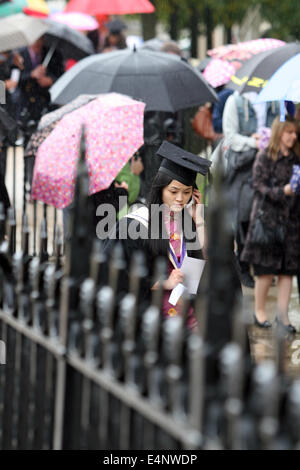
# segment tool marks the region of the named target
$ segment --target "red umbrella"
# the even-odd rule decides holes
[[[79,0],[70,0],[66,7],[64,11],[69,12],[80,12],[92,15],[113,14],[123,15],[124,14],[147,13],[151,13],[155,11],[153,4],[148,0]]]

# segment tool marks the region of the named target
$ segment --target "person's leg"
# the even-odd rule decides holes
[[[288,316],[288,309],[291,295],[292,287],[292,276],[280,275],[278,278],[277,291],[278,289],[277,300],[277,312],[278,320],[285,325],[288,325],[290,322]]]
[[[261,323],[267,320],[266,309],[266,305],[267,295],[273,279],[273,275],[259,275],[256,279],[255,284],[255,288],[254,292],[255,296],[255,313],[257,320]]]
[[[238,261],[240,272],[240,279],[242,284],[247,287],[253,288],[255,284],[254,280],[250,273],[250,264],[241,260],[241,255],[244,248],[244,245],[249,225],[249,222],[241,222],[237,230],[236,237],[236,244],[237,248],[236,255]]]

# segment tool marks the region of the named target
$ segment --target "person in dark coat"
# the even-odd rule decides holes
[[[267,295],[274,275],[278,275],[277,313],[277,320],[288,331],[293,333],[297,330],[289,323],[288,309],[292,287],[292,277],[298,273],[300,260],[300,197],[293,194],[289,183],[293,170],[293,165],[300,163],[299,145],[297,141],[298,127],[293,117],[287,117],[285,122],[281,122],[277,117],[273,124],[271,137],[268,148],[258,154],[253,169],[253,185],[255,192],[249,227],[244,249],[242,253],[242,260],[253,264],[254,273],[257,277],[255,288],[255,325],[265,328],[271,328],[271,323],[267,320],[266,309]],[[285,232],[284,241],[266,245],[259,245],[253,241],[255,222],[258,216],[258,212],[262,207],[264,212],[264,224],[270,228],[273,233]]]
[[[227,167],[226,167],[228,186],[228,190],[231,199],[233,223],[235,228],[236,255],[239,262],[241,283],[247,287],[254,288],[254,280],[250,272],[250,264],[241,260],[241,254],[243,250],[246,236],[248,229],[253,196],[251,177],[254,160],[257,152],[260,147],[261,134],[259,130],[263,127],[271,127],[272,123],[279,113],[279,102],[255,104],[257,94],[253,92],[248,92],[241,95],[236,91],[227,98],[224,109],[222,122],[226,145],[228,149],[226,156]]]
[[[47,67],[42,65],[48,50],[44,45],[44,38],[40,38],[29,47],[23,48],[19,51],[23,59],[23,70],[21,74],[19,83],[20,91],[20,105],[21,111],[27,109],[26,120],[39,121],[43,110],[48,110],[50,102],[50,98],[49,89],[56,80],[64,73],[63,60],[61,54],[56,50]]]
[[[223,113],[226,102],[228,98],[233,92],[233,90],[228,89],[223,86],[225,85],[221,85],[215,89],[219,99],[219,101],[213,104],[212,117],[212,122],[214,130],[216,133],[223,134],[223,127],[222,123]]]
[[[7,148],[14,143],[17,138],[17,124],[16,120],[19,95],[19,91],[17,87],[18,83],[16,79],[18,72],[20,73],[23,67],[23,61],[21,57],[17,52],[6,51],[0,53],[0,80],[3,81],[5,89],[5,102],[4,106],[0,108],[0,171],[4,180],[6,172]]]

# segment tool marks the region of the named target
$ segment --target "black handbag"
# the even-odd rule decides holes
[[[266,219],[266,212],[264,208],[265,196],[264,196],[260,208],[257,212],[255,222],[252,230],[251,239],[251,243],[265,246],[276,245],[280,245],[284,243],[286,232],[285,227],[280,224],[275,224],[277,225],[271,227],[267,224]]]

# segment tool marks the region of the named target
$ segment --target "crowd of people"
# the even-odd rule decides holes
[[[290,185],[294,165],[299,164],[300,152],[298,137],[298,125],[294,117],[295,107],[289,102],[285,121],[279,121],[279,103],[255,104],[256,93],[239,94],[221,86],[216,90],[220,99],[212,108],[212,123],[217,140],[214,146],[217,154],[221,145],[224,158],[228,196],[230,202],[235,244],[235,259],[232,265],[234,273],[244,286],[254,288],[255,301],[254,322],[259,327],[269,329],[272,325],[267,317],[266,304],[269,289],[276,277],[278,295],[275,316],[277,323],[290,333],[295,333],[295,327],[290,323],[288,312],[293,277],[299,273],[300,253],[300,213],[298,196]],[[154,222],[151,207],[156,204],[165,207],[160,216],[158,237],[140,236],[137,241],[127,236],[122,242],[128,265],[136,248],[145,252],[150,275],[156,256],[164,256],[168,261],[168,275],[163,284],[163,314],[176,315],[181,309],[181,295],[176,303],[170,303],[170,297],[174,289],[184,283],[184,274],[181,268],[185,258],[205,260],[205,236],[200,235],[204,221],[196,215],[196,208],[201,202],[201,195],[196,186],[196,176],[198,172],[207,175],[209,171],[209,162],[181,149],[181,142],[176,142],[174,128],[183,116],[164,115],[163,125],[167,126],[164,135],[165,142],[160,146],[156,141],[155,160],[147,145],[147,134],[151,135],[151,126],[163,126],[155,113],[150,113],[145,119],[145,145],[122,170],[109,188],[89,198],[95,213],[98,205],[109,202],[119,209],[118,200],[119,195],[127,195],[129,206],[138,201],[142,203],[142,209],[123,217],[127,212],[126,208],[121,208],[117,230],[129,232],[134,224],[139,223],[139,232],[150,233]],[[6,111],[17,127],[27,127],[31,121],[37,123],[42,115],[51,109],[49,89],[71,64],[67,64],[57,50],[46,67],[43,62],[48,51],[42,37],[29,47],[0,54],[0,77],[5,83],[7,100]],[[125,24],[118,20],[108,22],[106,18],[99,18],[99,29],[88,34],[98,54],[126,48]],[[4,181],[6,156],[6,149],[11,143],[4,134],[2,138],[0,177],[0,197],[6,208],[10,206]],[[162,45],[161,51],[181,55],[179,47],[173,41]],[[151,283],[152,275],[145,278],[145,297],[159,286]],[[66,238],[73,235],[67,232],[70,208],[64,209],[64,229]],[[197,323],[192,308],[189,312],[189,323],[193,329]],[[107,240],[105,250],[110,253],[114,244],[113,240]],[[263,140],[265,129],[271,130],[268,141]],[[189,249],[190,235],[194,240],[196,248]],[[127,277],[123,282],[125,293],[128,282]],[[94,228],[100,222],[95,215]],[[191,227],[191,234],[186,232],[187,225]]]
[[[212,157],[214,165],[220,157],[225,167],[226,181],[234,231],[236,261],[241,282],[245,287],[254,288],[255,308],[253,314],[255,326],[267,329],[273,327],[267,316],[267,298],[270,287],[275,284],[277,288],[277,305],[273,317],[276,323],[289,333],[295,333],[296,329],[290,322],[288,313],[292,289],[293,276],[299,276],[300,258],[300,235],[299,224],[300,220],[299,197],[296,190],[290,184],[294,170],[300,164],[299,123],[294,103],[285,102],[285,119],[280,118],[280,102],[256,103],[257,94],[253,92],[246,93],[230,92],[223,95],[213,114],[212,123],[223,137],[216,147]]]

